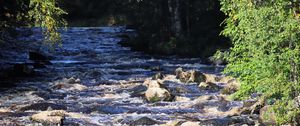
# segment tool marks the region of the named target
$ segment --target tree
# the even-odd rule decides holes
[[[276,119],[278,124],[282,124],[295,121],[296,116],[300,114],[299,107],[294,106],[295,100],[294,100],[299,94],[300,84],[299,86],[300,68],[300,27],[298,11],[300,2],[294,2],[290,0],[236,0],[221,0],[222,10],[229,17],[225,20],[226,24],[226,27],[222,34],[228,36],[232,40],[233,46],[230,50],[229,54],[226,58],[229,63],[225,69],[225,73],[236,77],[242,81],[241,89],[235,94],[234,93],[235,98],[246,98],[253,93],[262,93],[264,98],[268,104],[272,105],[273,110],[276,114]]]
[[[24,0],[4,0],[2,5],[3,5],[0,11],[1,15],[0,26],[2,33],[7,31],[8,27],[9,28],[24,26],[32,26],[41,27],[45,36],[45,39],[48,43],[49,44],[53,45],[58,44],[56,43],[60,41],[60,35],[58,31],[60,27],[60,26],[64,26],[67,24],[61,16],[65,14],[66,14],[66,12],[59,8],[56,0],[28,0],[30,1]],[[0,38],[3,39],[3,37]]]

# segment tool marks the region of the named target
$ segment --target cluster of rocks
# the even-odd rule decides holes
[[[60,89],[68,91],[84,91],[84,90],[88,89],[88,87],[79,83],[81,83],[81,80],[79,79],[77,79],[73,77],[70,78],[64,78],[61,80],[54,82],[54,84],[51,88],[56,90],[60,90]]]
[[[235,92],[239,89],[240,85],[238,81],[235,79],[230,77],[224,76],[218,76],[211,74],[206,74],[195,70],[185,71],[181,68],[179,68],[175,70],[175,75],[165,75],[161,73],[158,73],[151,78],[146,79],[143,84],[144,89],[146,89],[145,93],[145,97],[149,102],[164,101],[171,101],[175,99],[184,101],[188,99],[188,98],[177,96],[171,93],[171,89],[167,87],[169,86],[165,84],[165,81],[179,81],[179,83],[186,84],[198,84],[199,89],[204,90],[215,91],[219,91],[223,94],[231,94]],[[180,89],[178,86],[176,90],[180,92],[184,92],[184,89]],[[137,91],[141,93],[145,90],[141,91]]]

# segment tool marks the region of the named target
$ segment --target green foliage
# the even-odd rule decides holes
[[[30,2],[29,6],[31,9],[28,13],[29,17],[34,20],[35,24],[35,26],[42,27],[47,43],[53,45],[57,44],[57,42],[59,42],[61,38],[59,32],[58,33],[59,27],[60,26],[66,26],[66,22],[61,16],[67,13],[61,9],[57,6],[56,0],[30,0]]]
[[[226,27],[222,34],[229,37],[232,40],[233,46],[230,50],[230,52],[226,59],[229,63],[224,72],[238,78],[242,81],[241,89],[234,95],[237,98],[246,98],[253,93],[263,93],[267,100],[274,100],[273,107],[276,114],[276,119],[278,124],[292,122],[293,117],[299,114],[299,109],[292,106],[294,98],[299,95],[300,60],[300,26],[298,16],[299,2],[292,2],[289,0],[266,0],[262,1],[254,0],[221,0],[222,11],[229,16],[225,21]]]

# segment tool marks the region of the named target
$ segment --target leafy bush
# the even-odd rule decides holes
[[[66,21],[60,17],[63,15],[68,14],[57,6],[56,0],[30,0],[30,4],[29,6],[31,9],[28,14],[29,14],[29,17],[33,19],[35,23],[35,26],[38,26],[43,28],[44,34],[47,41],[51,43],[48,43],[53,45],[60,41],[60,36],[59,32],[58,34],[59,26],[64,26],[66,25]]]
[[[0,41],[5,41],[5,37],[7,37],[6,35],[2,35],[2,34],[6,34],[16,27],[27,26],[32,26],[41,27],[43,30],[47,44],[53,45],[58,44],[56,43],[60,41],[60,35],[58,31],[60,26],[66,26],[66,22],[64,20],[61,16],[65,14],[66,14],[66,12],[59,8],[56,0],[13,0],[15,1],[8,0],[4,0],[3,5],[1,5],[0,10]]]
[[[241,88],[234,96],[241,99],[246,98],[253,93],[262,93],[264,98],[272,105],[276,115],[276,119],[278,124],[288,123],[293,121],[298,114],[300,109],[293,106],[293,99],[299,95],[300,55],[300,27],[298,13],[300,2],[292,2],[289,0],[236,0],[221,0],[222,7],[221,9],[228,17],[225,21],[226,27],[222,34],[229,37],[232,40],[233,46],[230,50],[230,52],[226,59],[229,63],[225,69],[225,73],[239,78],[242,82]]]

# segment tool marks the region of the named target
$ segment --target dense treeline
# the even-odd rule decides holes
[[[225,17],[223,13],[220,10],[220,3],[216,0],[205,0],[201,1],[195,0],[158,0],[156,1],[149,1],[135,2],[131,17],[131,19],[137,26],[139,31],[139,38],[132,44],[135,48],[153,53],[164,54],[174,54],[187,56],[206,57],[211,56],[215,51],[215,50],[224,48],[229,46],[226,39],[218,35],[222,29],[221,24]]]
[[[225,15],[220,10],[220,5],[218,0],[164,0],[146,1],[124,0],[95,0],[87,2],[83,0],[75,0],[77,1],[66,0],[63,4],[63,8],[67,9],[69,14],[66,18],[69,20],[71,25],[76,25],[76,23],[80,23],[81,25],[94,26],[98,23],[115,25],[124,24],[132,26],[138,30],[139,36],[136,40],[130,41],[129,43],[125,43],[137,50],[145,51],[149,53],[162,54],[173,54],[197,57],[207,57],[212,55],[218,49],[223,49],[229,46],[228,42],[224,37],[218,36],[222,29],[220,25],[225,18]],[[85,19],[86,23],[81,21]]]

